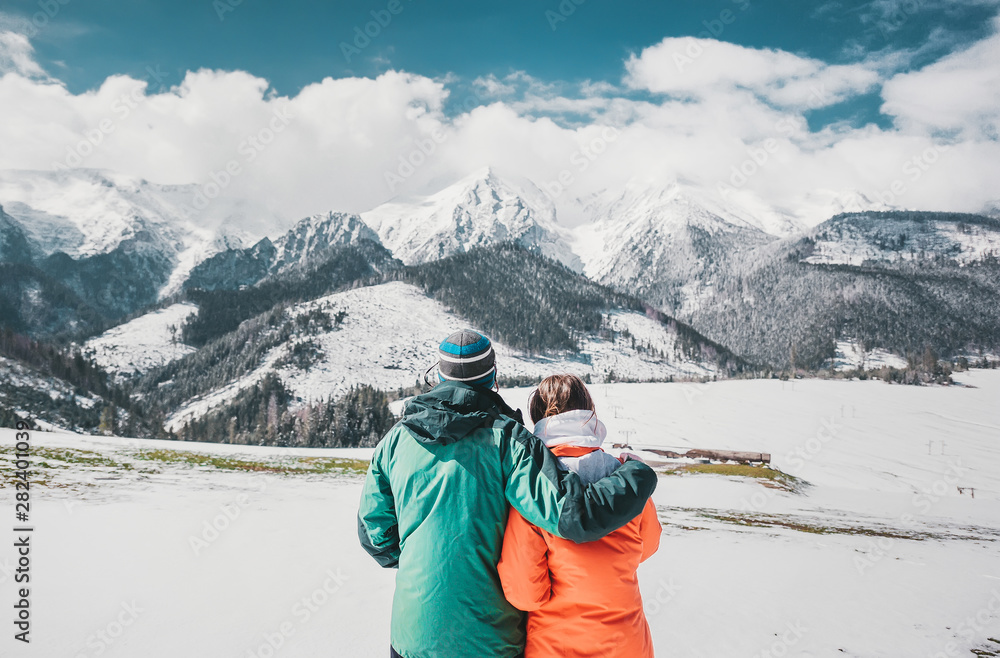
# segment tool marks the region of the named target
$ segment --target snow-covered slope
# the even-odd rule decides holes
[[[842,215],[823,223],[810,233],[815,245],[812,254],[804,259],[807,263],[860,265],[866,261],[894,262],[924,258],[941,257],[964,264],[990,257],[1000,257],[1000,220],[976,215],[949,215],[934,213],[897,212],[888,213],[862,213]]]
[[[341,324],[328,333],[298,335],[268,353],[257,369],[229,385],[186,403],[169,418],[168,427],[178,429],[189,418],[198,417],[229,400],[270,372],[276,372],[289,390],[302,401],[340,395],[354,385],[367,384],[385,391],[412,386],[435,359],[437,345],[446,334],[464,327],[467,323],[411,284],[395,282],[334,294],[287,309],[291,319],[318,310],[333,316],[342,310],[346,315]],[[675,333],[662,324],[639,313],[617,312],[606,315],[606,327],[616,332],[627,331],[635,340],[620,338],[617,343],[594,335],[582,338],[580,354],[557,353],[544,357],[532,357],[497,343],[498,369],[501,377],[531,376],[540,377],[557,372],[569,372],[591,376],[595,382],[615,377],[642,380],[684,379],[710,377],[719,371],[714,363],[696,361],[681,355]],[[305,369],[289,363],[288,355],[302,342],[309,342],[321,355]]]
[[[189,316],[197,312],[197,306],[189,303],[179,303],[146,314],[109,330],[85,343],[83,349],[96,363],[109,372],[122,375],[141,374],[195,351],[195,349],[180,342],[181,328]]]
[[[830,362],[830,366],[839,371],[845,371],[857,369],[864,370],[876,370],[883,367],[902,369],[907,367],[907,360],[899,356],[881,349],[866,350],[855,340],[838,340],[836,345],[834,358]]]
[[[657,655],[703,657],[804,656],[849,658],[988,655],[996,646],[1000,589],[996,568],[1000,518],[1000,454],[995,449],[1000,371],[975,371],[962,375],[975,388],[890,386],[880,382],[738,381],[703,384],[618,384],[591,386],[599,416],[609,427],[608,443],[630,441],[637,450],[689,446],[771,452],[774,466],[812,483],[796,492],[766,487],[758,479],[694,474],[661,476],[653,499],[664,527],[659,550],[639,567],[638,580]],[[327,458],[369,460],[372,450],[329,450],[195,444],[33,432],[34,459],[47,462],[32,489],[32,522],[47,539],[32,545],[37,575],[32,646],[39,655],[168,658],[198,648],[198,655],[309,657],[328,654],[363,657],[385,655],[395,572],[381,568],[358,546],[356,515],[363,479],[350,473],[298,474],[295,469]],[[0,429],[0,460],[11,460],[14,432]],[[502,390],[509,403],[524,408],[527,390]],[[16,557],[10,546],[0,557],[7,579]],[[14,489],[0,489],[5,505],[12,509]]]
[[[169,280],[163,284],[163,296],[176,291],[190,270],[202,260],[221,250],[242,245],[245,240],[253,240],[286,224],[272,212],[243,200],[216,199],[205,205],[196,203],[198,187],[194,185],[162,185],[104,170],[71,169],[56,171],[0,170],[0,205],[20,224],[32,244],[42,256],[61,251],[76,259],[111,252],[130,239],[141,238],[141,242],[157,250],[174,265]]]
[[[814,227],[839,214],[846,213],[896,211],[905,209],[895,204],[888,204],[876,194],[874,198],[864,191],[853,189],[837,190],[820,188],[803,191],[791,207],[784,210],[795,217],[808,227]]]
[[[379,236],[386,248],[406,264],[415,264],[439,259],[477,247],[515,240],[528,247],[537,247],[545,254],[572,266],[579,265],[566,243],[566,232],[556,222],[555,208],[549,199],[531,182],[510,177],[501,178],[490,167],[478,171],[435,193],[390,201],[362,214],[362,218]]]

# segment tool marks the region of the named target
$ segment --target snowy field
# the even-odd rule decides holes
[[[845,371],[857,369],[868,370],[876,370],[883,367],[889,367],[901,369],[908,367],[906,359],[881,349],[865,350],[855,340],[841,341],[836,342],[836,352],[831,364],[836,371]]]
[[[660,551],[640,568],[640,581],[658,656],[751,657],[776,656],[901,657],[971,656],[999,649],[1000,601],[1000,371],[975,371],[955,376],[965,387],[904,387],[869,381],[739,381],[704,384],[611,384],[592,387],[611,442],[628,443],[652,462],[664,461],[653,449],[714,448],[770,452],[775,467],[798,479],[771,480],[707,474],[663,474],[654,497],[665,527]],[[382,570],[358,546],[355,517],[364,462],[371,450],[322,451],[140,441],[33,432],[45,485],[32,488],[32,645],[20,647],[9,630],[0,640],[0,655],[148,657],[385,656],[394,572]],[[14,600],[13,496],[6,462],[0,516],[8,520],[0,546],[0,582],[8,612]],[[10,459],[13,432],[0,429],[3,459]],[[515,406],[525,407],[527,389],[504,392]]]

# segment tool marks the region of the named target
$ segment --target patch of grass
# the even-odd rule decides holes
[[[41,487],[49,487],[64,486],[53,481],[54,472],[71,469],[77,466],[118,470],[132,470],[132,465],[126,462],[121,462],[112,458],[90,450],[67,448],[56,448],[33,446],[30,451],[29,484]],[[2,472],[0,476],[0,488],[15,487],[15,482],[21,481],[16,475],[13,459],[3,459]]]
[[[130,470],[132,465],[126,462],[121,462],[111,457],[93,451],[82,449],[64,449],[40,447],[36,447],[31,450],[33,460],[42,460],[36,463],[47,468],[68,468],[74,465]]]
[[[56,488],[67,486],[69,482],[92,476],[99,479],[117,479],[127,471],[138,476],[163,473],[164,468],[177,467],[253,473],[269,473],[283,475],[325,475],[354,477],[365,476],[369,463],[365,460],[331,457],[279,457],[264,460],[238,456],[214,455],[181,450],[155,449],[102,453],[91,450],[70,448],[32,447],[29,472],[29,486]],[[0,488],[14,488],[17,481],[13,460],[8,455],[0,454]],[[79,485],[93,486],[93,482],[74,482]]]
[[[684,531],[697,531],[710,530],[707,527],[691,526],[679,524],[674,524],[664,520],[661,518],[660,520],[662,525],[666,528],[675,528]]]
[[[765,528],[782,528],[807,533],[823,535],[848,535],[913,540],[938,539],[943,537],[933,533],[915,531],[911,532],[888,528],[842,525],[823,525],[807,520],[796,519],[790,516],[779,516],[756,513],[716,512],[700,511],[699,516],[736,525]]]
[[[29,488],[34,486],[47,487],[51,485],[51,478],[50,474],[37,468],[29,469],[28,482]],[[16,476],[13,468],[6,465],[0,466],[0,489],[9,488],[16,488],[16,482],[23,482],[20,478]]]
[[[845,520],[820,518],[794,514],[769,514],[761,512],[670,506],[657,506],[658,515],[663,526],[683,530],[704,530],[713,528],[710,524],[695,523],[694,519],[704,519],[744,528],[759,528],[782,529],[818,535],[846,535],[919,541],[923,540],[993,542],[1000,541],[1000,531],[993,528],[952,526],[921,529],[889,526],[878,522],[866,522],[862,519],[852,522]]]
[[[272,462],[190,452],[160,449],[142,451],[135,453],[135,458],[167,464],[178,464],[222,470],[246,472],[259,472],[281,474],[317,474],[338,473],[354,475],[366,473],[369,463],[363,460],[319,457],[289,458],[279,462]]]
[[[309,472],[320,473],[338,472],[347,474],[366,475],[369,466],[369,462],[365,460],[338,458],[312,457],[298,459],[299,462],[306,465]]]
[[[196,467],[206,467],[221,470],[248,471],[253,472],[272,472],[279,473],[287,470],[278,465],[265,462],[183,451],[159,449],[142,450],[133,454],[137,459],[157,462],[167,464],[178,464]]]
[[[758,465],[723,463],[703,463],[682,465],[668,472],[674,474],[692,473],[697,474],[713,474],[731,477],[747,477],[761,480],[763,485],[771,488],[794,492],[799,492],[808,485],[805,481],[776,469]]]

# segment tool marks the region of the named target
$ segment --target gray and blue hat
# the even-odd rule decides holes
[[[474,330],[465,329],[449,335],[439,346],[438,377],[440,381],[458,381],[474,386],[492,388],[496,380],[495,352],[489,338]]]

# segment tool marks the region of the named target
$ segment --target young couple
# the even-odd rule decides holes
[[[549,377],[533,392],[529,405],[535,433],[522,426],[520,413],[510,408],[496,392],[495,352],[488,338],[470,329],[450,335],[439,347],[436,387],[408,402],[403,417],[378,444],[369,469],[359,512],[359,541],[382,567],[398,568],[392,610],[390,655],[405,658],[494,658],[588,656],[646,658],[654,655],[636,578],[637,566],[657,549],[661,529],[650,497],[656,485],[656,473],[638,460],[617,460],[601,450],[606,431],[594,412],[594,404],[582,380],[569,374]]]

